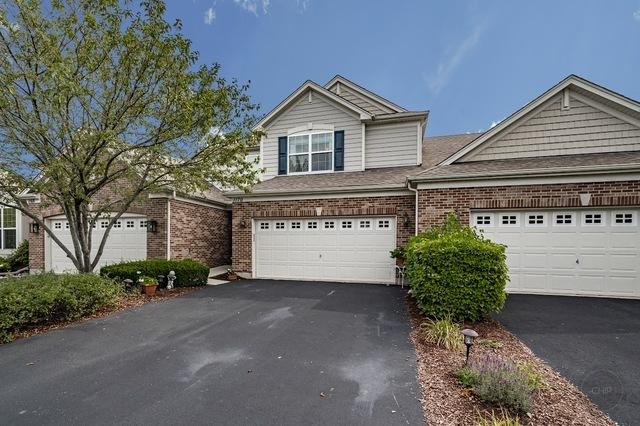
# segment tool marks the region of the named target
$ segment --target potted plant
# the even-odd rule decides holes
[[[147,276],[141,276],[138,281],[142,290],[142,293],[148,296],[154,295],[158,286],[158,282],[156,278],[151,277]]]
[[[405,259],[405,254],[404,247],[401,246],[394,249],[394,250],[390,251],[390,256],[396,260],[396,266],[400,267],[404,267]]]
[[[227,279],[231,281],[239,279],[238,278],[238,274],[237,276],[236,272],[231,269],[228,269],[227,272]]]

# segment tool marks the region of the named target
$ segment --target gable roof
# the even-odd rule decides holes
[[[406,112],[407,110],[400,106],[378,95],[355,83],[340,75],[336,75],[328,82],[323,86],[328,90],[337,83],[339,83],[345,86],[364,97],[388,108],[395,112]]]
[[[321,95],[351,111],[361,119],[364,120],[371,119],[372,115],[365,110],[312,81],[311,80],[307,80],[292,93],[262,118],[254,127],[254,129],[262,128],[274,119],[292,103],[309,90],[311,90]]]
[[[560,93],[565,89],[570,87],[582,94],[590,96],[596,96],[612,106],[623,109],[628,112],[633,116],[637,116],[638,123],[640,123],[640,103],[634,100],[612,91],[580,77],[572,74],[567,77],[539,96],[518,110],[494,127],[481,134],[473,141],[463,148],[453,154],[443,161],[443,165],[450,165],[461,159],[472,152],[478,150],[480,146],[486,143],[509,128],[517,123],[534,110]]]

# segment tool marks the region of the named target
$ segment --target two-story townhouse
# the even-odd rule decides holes
[[[533,293],[640,297],[640,103],[573,75],[560,82],[495,127],[483,133],[423,138],[428,111],[408,111],[338,75],[323,86],[307,81],[257,123],[265,133],[258,152],[265,179],[249,193],[229,192],[233,200],[233,268],[247,277],[392,283],[396,269],[388,251],[405,243],[410,236],[440,222],[450,210],[456,212],[462,221],[481,228],[487,236],[506,245],[511,277],[510,291]]]

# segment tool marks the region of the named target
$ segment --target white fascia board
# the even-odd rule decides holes
[[[349,102],[325,88],[309,80],[308,80],[286,98],[266,115],[254,126],[253,130],[263,129],[269,122],[277,116],[302,94],[308,90],[312,90],[351,111],[358,116],[362,120],[370,119],[371,115],[363,109]]]
[[[334,193],[327,192],[323,193],[289,194],[275,194],[245,197],[247,196],[234,196],[234,202],[245,202],[249,203],[253,202],[274,201],[290,201],[316,199],[341,199],[352,198],[375,197],[402,196],[411,196],[414,194],[405,188],[406,189],[388,190],[382,190],[371,192],[356,192]]]
[[[339,75],[335,75],[329,82],[325,84],[324,88],[328,90],[332,86],[336,83],[342,84],[350,89],[371,100],[385,106],[390,109],[397,112],[406,112],[407,110],[400,106],[374,93]]]
[[[482,134],[472,142],[443,161],[441,164],[445,165],[449,165],[458,160],[510,126],[539,106],[551,98],[560,93],[569,86],[574,86],[593,93],[606,99],[619,104],[636,112],[640,112],[640,103],[628,98],[574,75],[571,75],[566,78],[518,110],[510,116],[491,129]]]
[[[624,173],[612,173],[590,174],[544,176],[498,177],[493,178],[489,177],[474,179],[456,179],[424,181],[417,184],[417,189],[436,189],[459,188],[489,187],[504,186],[543,185],[580,183],[601,182],[631,181],[640,179],[640,171],[636,172]]]

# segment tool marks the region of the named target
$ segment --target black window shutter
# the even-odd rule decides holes
[[[334,131],[334,171],[344,171],[344,131]]]
[[[281,175],[287,174],[287,136],[278,137],[278,174]]]

